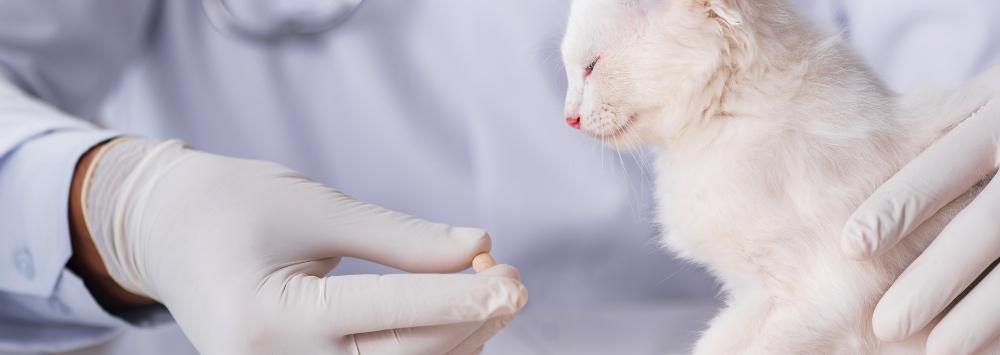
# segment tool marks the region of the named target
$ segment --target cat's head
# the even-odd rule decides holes
[[[695,118],[690,113],[703,114],[705,105],[711,105],[704,96],[721,95],[703,92],[718,85],[720,68],[729,67],[726,57],[731,55],[732,37],[743,25],[746,6],[740,2],[754,0],[573,0],[567,30],[562,46],[562,52],[568,80],[565,113],[569,124],[616,147],[629,148],[640,144],[660,142],[681,131]]]

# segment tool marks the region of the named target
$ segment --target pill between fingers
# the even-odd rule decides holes
[[[488,253],[483,253],[478,255],[473,259],[472,264],[474,271],[478,273],[491,268],[496,265],[495,259]]]

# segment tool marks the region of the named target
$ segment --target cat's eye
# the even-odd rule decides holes
[[[585,76],[589,76],[593,71],[595,67],[600,59],[600,57],[596,57],[585,69]]]

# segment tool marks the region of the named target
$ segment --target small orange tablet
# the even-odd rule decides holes
[[[478,273],[490,268],[496,265],[495,259],[488,253],[483,253],[478,255],[473,259],[472,264],[474,270]]]

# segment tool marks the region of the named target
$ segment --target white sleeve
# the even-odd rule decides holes
[[[86,150],[116,134],[99,128],[91,123],[101,103],[133,56],[141,49],[154,8],[153,0],[53,0],[49,1],[0,1],[0,264],[0,352],[61,351],[94,343],[110,336],[123,322],[105,312],[95,303],[85,285],[65,267],[71,252],[68,223],[68,191],[77,161]]]
[[[954,87],[982,72],[1000,60],[1000,0],[918,0],[896,1],[846,0],[811,0],[831,3],[830,8],[843,10],[842,25],[846,25],[847,34],[854,48],[894,90],[904,91],[924,86],[937,86]]]

